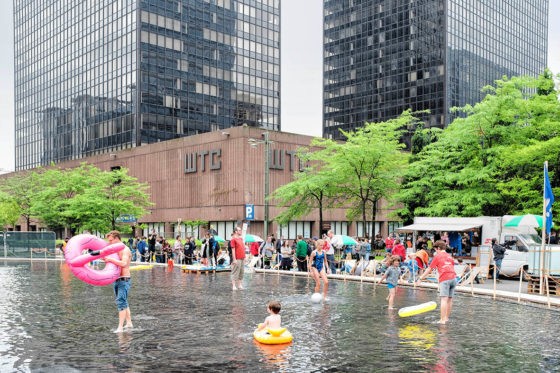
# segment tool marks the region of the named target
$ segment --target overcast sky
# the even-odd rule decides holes
[[[282,5],[281,42],[281,60],[282,66],[281,101],[282,131],[318,136],[322,135],[322,9],[323,0],[281,0]],[[13,58],[13,37],[12,0],[0,0],[0,21],[4,26],[3,31],[0,35],[0,99],[0,170],[14,170]],[[560,73],[560,22],[551,15],[560,15],[560,0],[550,0],[549,43],[548,65],[554,73]]]

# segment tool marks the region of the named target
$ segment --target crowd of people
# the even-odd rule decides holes
[[[295,270],[309,272],[315,281],[314,293],[322,293],[323,299],[328,299],[329,273],[337,273],[337,269],[344,270],[340,263],[345,260],[353,260],[368,264],[372,255],[385,254],[385,258],[372,273],[382,275],[378,282],[386,281],[389,289],[388,301],[390,310],[394,307],[397,286],[404,270],[415,274],[417,281],[424,279],[433,269],[437,269],[440,283],[441,311],[440,323],[446,323],[449,319],[456,282],[453,257],[447,253],[449,246],[442,238],[432,243],[430,238],[421,236],[416,242],[415,252],[409,252],[398,236],[391,234],[385,240],[378,234],[371,240],[367,238],[358,238],[356,244],[342,246],[339,242],[335,242],[334,232],[330,230],[320,238],[305,239],[299,234],[295,240],[288,240],[283,237],[277,239],[271,234],[262,242],[244,243],[241,228],[237,227],[228,243],[220,246],[212,232],[208,232],[197,247],[195,238],[189,237],[183,240],[178,235],[172,244],[153,230],[148,237],[131,238],[125,242],[130,250],[119,254],[120,259],[113,262],[122,267],[121,276],[115,283],[115,294],[119,317],[117,332],[132,326],[127,300],[127,296],[130,285],[130,271],[129,266],[131,261],[166,263],[168,259],[179,263],[190,264],[198,262],[204,265],[231,265],[232,290],[241,290],[245,266],[250,262],[265,268],[277,268],[281,270]],[[120,241],[120,234],[115,231],[107,235],[109,240]],[[271,313],[273,319],[280,310],[273,307]],[[341,256],[336,261],[335,248]]]
[[[311,255],[316,248],[319,240],[324,242],[325,259],[327,264],[327,273],[349,272],[353,269],[344,266],[344,261],[353,260],[368,263],[372,257],[384,255],[388,258],[392,255],[399,255],[401,264],[416,272],[426,267],[428,262],[422,262],[416,254],[412,257],[406,253],[411,246],[411,240],[405,238],[406,247],[395,233],[383,239],[378,233],[371,241],[368,237],[356,238],[357,244],[353,245],[337,246],[333,242],[334,232],[330,230],[320,238],[316,237],[308,238],[299,235],[293,240],[282,237],[275,238],[274,234],[268,236],[264,241],[244,243],[245,250],[247,254],[247,262],[253,262],[255,266],[266,269],[273,268],[283,270],[296,270],[304,272],[311,272]],[[198,263],[209,266],[221,265],[226,266],[233,262],[230,241],[219,244],[214,237],[213,231],[206,233],[202,240],[198,241],[193,237],[182,238],[178,235],[171,241],[152,230],[148,236],[138,236],[124,241],[132,252],[132,262],[145,262],[166,263],[171,259],[176,264],[191,264]],[[430,238],[420,236],[415,245],[416,252],[434,253],[433,244]],[[387,266],[386,262],[381,262],[379,266],[382,274]]]

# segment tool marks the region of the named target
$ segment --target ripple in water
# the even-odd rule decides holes
[[[64,264],[39,262],[25,263],[1,262],[0,273],[0,371],[66,372],[221,371],[304,372],[327,371],[367,372],[438,371],[452,372],[479,371],[544,372],[557,370],[560,350],[558,312],[539,308],[461,295],[454,300],[451,324],[444,326],[437,325],[438,310],[409,318],[399,318],[396,311],[386,308],[387,287],[363,283],[330,281],[329,302],[315,304],[310,302],[314,281],[303,277],[254,274],[246,274],[244,291],[232,292],[228,274],[204,275],[184,274],[177,270],[168,274],[163,268],[134,272],[130,300],[134,329],[124,333],[112,334],[118,322],[111,287],[91,287],[74,278]],[[281,301],[283,323],[295,336],[291,345],[267,346],[255,342],[251,336],[255,326],[267,316],[266,303],[273,298]],[[438,299],[436,292],[398,288],[396,307],[403,307]]]

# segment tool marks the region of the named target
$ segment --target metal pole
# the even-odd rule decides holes
[[[542,219],[543,221],[541,235],[541,244],[540,259],[539,288],[539,294],[543,296],[544,290],[543,285],[543,281],[549,281],[545,277],[544,271],[545,259],[545,244],[546,222],[546,201],[545,197],[546,189],[546,184],[545,180],[544,175],[548,168],[548,163],[546,160],[544,164],[543,179],[543,208]]]
[[[7,252],[6,237],[6,233],[4,230],[3,235],[3,239],[4,243],[3,241],[4,253],[4,258],[7,258]]]
[[[269,171],[269,148],[270,144],[269,139],[269,133],[267,130],[264,134],[265,156],[265,172],[264,177],[265,175],[264,196],[264,235],[263,239],[267,240],[268,234],[269,210],[269,203],[268,199],[269,193],[269,181],[270,183],[269,176],[270,178]]]

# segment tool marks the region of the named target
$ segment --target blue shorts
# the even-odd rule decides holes
[[[456,280],[454,277],[453,279],[447,280],[440,283],[439,286],[440,297],[453,297],[454,295],[456,284]]]
[[[131,284],[131,279],[125,280],[118,279],[114,284],[115,299],[118,311],[124,310],[129,307],[128,302],[128,294]]]
[[[397,286],[390,283],[387,283],[388,290],[389,289],[397,288],[395,287]]]

